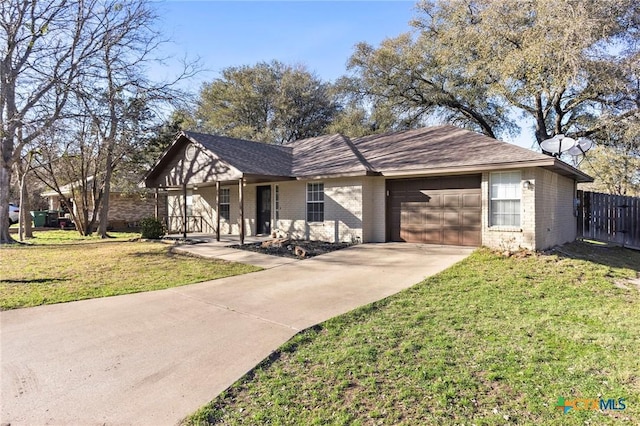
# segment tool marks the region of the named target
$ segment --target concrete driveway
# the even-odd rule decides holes
[[[173,425],[212,399],[299,331],[325,320],[400,291],[466,257],[473,250],[468,248],[388,243],[360,245],[307,260],[287,264],[255,273],[166,290],[10,311],[0,313],[1,372],[1,424],[140,424]]]

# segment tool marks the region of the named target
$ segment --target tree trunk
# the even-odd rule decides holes
[[[9,234],[10,221],[9,216],[9,194],[11,170],[9,164],[3,159],[1,159],[0,170],[0,244],[11,243],[16,242]]]
[[[23,167],[23,163],[18,163],[18,168],[20,184],[20,195],[19,240],[24,242],[24,238],[33,238],[33,234],[30,211],[30,202],[27,191],[27,180],[28,174],[31,168],[31,153],[26,164],[26,171]]]
[[[109,235],[107,234],[108,218],[109,205],[110,193],[110,183],[113,170],[112,163],[112,150],[110,149],[107,156],[107,165],[105,177],[102,201],[99,218],[100,218],[99,229],[99,235],[103,238],[109,238]]]
[[[26,173],[22,173],[24,174],[20,178],[20,200],[19,227],[19,240],[23,241],[25,237],[28,238],[33,238],[31,224],[30,205],[26,189]]]

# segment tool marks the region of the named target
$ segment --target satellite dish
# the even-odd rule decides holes
[[[546,151],[558,156],[562,153],[567,151],[576,146],[577,141],[572,138],[563,136],[565,134],[558,134],[551,138],[545,140],[540,143],[541,148]]]
[[[577,141],[576,145],[567,151],[570,155],[575,156],[579,155],[584,154],[592,148],[593,148],[594,144],[591,140],[583,137],[579,137]]]

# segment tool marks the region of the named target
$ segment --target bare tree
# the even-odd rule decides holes
[[[141,141],[145,139],[145,131],[154,116],[154,106],[167,102],[179,103],[188,96],[176,88],[176,83],[198,72],[197,62],[184,63],[182,71],[173,81],[156,83],[147,79],[144,72],[148,63],[162,61],[153,54],[159,45],[165,42],[161,35],[151,29],[156,17],[145,0],[136,0],[123,4],[117,1],[105,4],[104,15],[104,37],[100,42],[100,52],[92,66],[91,78],[87,79],[88,84],[84,84],[79,94],[92,121],[104,159],[103,170],[100,174],[103,193],[100,204],[95,207],[100,210],[99,233],[105,239],[107,235],[109,197],[113,175],[123,160],[130,159],[135,151],[141,149]]]
[[[153,29],[155,16],[146,0],[121,1],[113,0],[56,0],[49,2],[38,0],[8,0],[0,5],[0,43],[7,43],[0,70],[3,90],[0,94],[2,157],[0,171],[0,224],[8,223],[9,171],[26,146],[37,142],[44,155],[38,176],[57,192],[63,185],[78,181],[85,194],[78,194],[82,200],[92,198],[80,220],[82,232],[90,232],[96,220],[93,216],[100,210],[101,235],[106,236],[106,221],[111,179],[114,171],[135,138],[131,128],[140,129],[140,112],[155,102],[185,97],[174,88],[176,83],[197,72],[197,63],[185,63],[183,72],[172,81],[153,84],[143,74],[149,61],[160,61],[151,55],[163,40]],[[66,126],[75,126],[74,134],[95,138],[91,141],[86,139],[52,138],[49,130],[57,131],[53,124],[64,119]],[[66,182],[53,175],[61,167],[76,172],[76,178]],[[12,241],[6,225],[0,228],[0,242]],[[90,169],[95,171],[90,183],[85,172]],[[78,158],[87,154],[94,158]]]
[[[13,241],[9,234],[8,225],[9,191],[12,167],[20,158],[23,148],[35,140],[61,116],[70,94],[70,89],[83,71],[85,62],[98,51],[99,46],[96,42],[104,29],[91,23],[95,20],[94,10],[100,5],[100,0],[69,1],[3,0],[0,5],[0,123],[0,244]]]

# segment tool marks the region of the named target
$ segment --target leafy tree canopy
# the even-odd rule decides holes
[[[632,123],[622,123],[614,129],[610,129],[607,133],[609,139],[606,143],[591,150],[581,163],[579,168],[595,178],[593,183],[582,185],[583,189],[619,195],[640,196],[640,122]]]
[[[440,117],[495,137],[506,131],[515,130],[512,124],[515,112],[520,112],[534,123],[536,141],[541,141],[559,133],[607,140],[606,131],[623,120],[639,120],[640,96],[639,51],[640,3],[634,0],[504,0],[424,0],[418,4],[418,18],[412,23],[416,32],[385,40],[377,49],[365,43],[359,44],[349,62],[354,78],[359,80],[359,93],[375,104],[385,104],[402,114],[403,118],[414,125],[422,124],[426,118]]]
[[[211,133],[264,142],[280,143],[323,134],[339,110],[338,104],[331,97],[329,84],[323,82],[303,66],[289,66],[277,61],[268,63],[262,62],[252,66],[229,67],[224,69],[221,77],[203,87],[196,113],[199,129]]]

